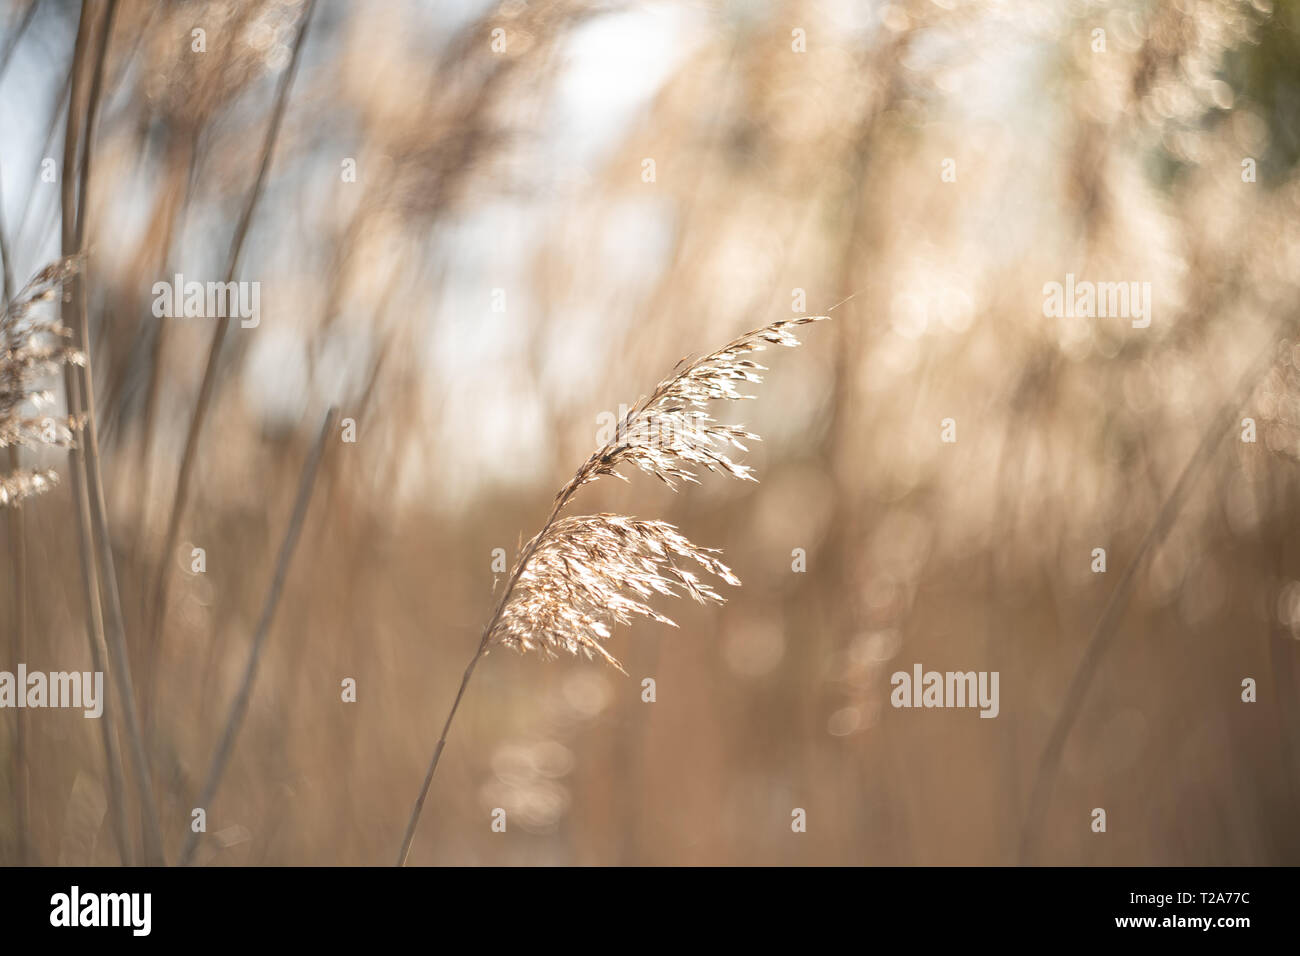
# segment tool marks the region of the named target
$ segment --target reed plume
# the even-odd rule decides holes
[[[559,517],[578,489],[606,475],[626,480],[619,467],[635,467],[677,490],[679,482],[699,483],[698,469],[724,473],[741,480],[757,481],[749,467],[731,460],[731,450],[747,451],[744,442],[760,439],[742,427],[719,423],[708,411],[713,401],[753,399],[739,390],[743,383],[760,383],[764,367],[747,356],[771,346],[794,347],[801,344],[790,329],[830,317],[821,315],[781,320],[743,335],[720,349],[688,363],[685,359],[646,397],[637,402],[618,425],[613,438],[589,457],[560,491],[542,530],[522,548],[497,606],[466,669],[432,757],[399,851],[398,865],[405,865],[418,821],[453,720],[478,661],[496,644],[553,658],[563,651],[602,659],[624,672],[621,664],[602,645],[614,624],[628,624],[638,616],[677,626],[646,602],[655,595],[688,596],[702,604],[725,600],[692,569],[700,569],[735,587],[742,582],[715,556],[719,552],[694,545],[670,523],[609,514]]]
[[[62,294],[63,284],[76,274],[80,260],[69,256],[46,266],[0,312],[0,448],[70,447],[82,423],[80,417],[42,414],[42,410],[53,403],[52,392],[40,383],[66,364],[79,365],[85,361],[82,353],[67,343],[73,333],[61,321],[57,312],[48,313],[37,306]],[[0,475],[0,507],[11,506],[49,490],[59,479],[54,469],[16,468]]]

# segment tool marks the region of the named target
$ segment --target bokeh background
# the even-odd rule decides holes
[[[196,858],[207,865],[390,864],[454,690],[504,579],[491,565],[539,530],[556,491],[595,447],[603,417],[645,394],[679,360],[797,311],[834,313],[772,359],[757,400],[725,411],[766,439],[749,454],[759,485],[713,477],[676,495],[648,477],[584,488],[575,509],[665,518],[724,557],[744,582],[722,609],[664,604],[681,626],[618,628],[609,646],[631,676],[580,658],[547,663],[498,649],[477,669],[433,785],[410,861],[419,864],[1239,864],[1300,862],[1300,485],[1300,173],[1300,4],[1289,0],[1032,0],[320,1],[313,8],[237,276],[261,284],[261,324],[226,335],[176,549],[165,550],[180,461],[216,323],[151,315],[154,281],[221,280],[308,2],[119,2],[114,12],[85,206],[88,303],[108,522],[165,846],[174,861],[242,671],[303,463],[328,405],[356,422],[356,443],[331,438],[240,735]],[[61,189],[40,176],[44,157],[61,158],[80,5],[63,0],[0,3],[0,204],[13,273],[23,280],[60,254]],[[14,711],[0,713],[0,862],[118,864],[102,735],[77,712],[27,712],[20,760]],[[26,601],[13,590],[14,524],[3,524],[0,667],[16,665],[19,603],[29,670],[91,669],[67,481],[23,506]],[[889,675],[919,662],[933,670],[999,670],[1002,713],[891,709]],[[1132,589],[1078,704],[1027,851],[1024,836],[1042,754],[1108,599],[1134,562]],[[1044,317],[1043,284],[1078,278],[1152,283],[1153,321]],[[1140,544],[1172,498],[1177,514],[1150,553]],[[160,624],[150,603],[164,562],[171,582]],[[24,458],[66,471],[66,454],[24,452]],[[138,840],[138,797],[128,775],[132,843]],[[207,572],[191,574],[191,548],[205,548]],[[1091,832],[1094,807],[1107,809],[1108,833]],[[807,833],[791,832],[794,807],[807,810]],[[942,419],[956,420],[957,442],[940,442]],[[656,679],[657,702],[641,701],[642,678]]]

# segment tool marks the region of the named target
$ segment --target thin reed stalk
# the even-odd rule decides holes
[[[272,579],[253,637],[241,682],[231,706],[196,805],[210,811],[248,707],[260,660],[279,601],[290,563],[298,542],[327,440],[334,429],[338,410],[332,407],[326,415],[317,439],[304,465],[291,515],[276,563]],[[191,863],[198,846],[199,834],[191,829],[179,858],[179,865],[186,866]]]
[[[172,558],[179,539],[180,527],[188,501],[201,432],[213,399],[222,349],[232,320],[228,316],[217,320],[193,414],[189,425],[154,586],[152,606],[144,658],[147,662],[155,662],[159,653],[172,574]],[[282,123],[287,101],[300,61],[305,39],[315,6],[315,0],[308,0],[295,40],[289,65],[281,77],[272,113],[263,142],[258,171],[237,223],[229,252],[225,283],[233,282],[238,271],[246,238],[263,190]],[[145,681],[144,695],[147,725],[152,726],[157,682],[151,665]]]
[[[39,0],[29,0],[27,5],[16,28],[11,34],[0,54],[0,80],[4,76],[9,64],[16,49],[31,23],[39,5]]]
[[[14,664],[26,660],[27,576],[25,525],[22,509],[15,507],[7,510],[13,593],[13,618],[10,650]],[[27,756],[27,729],[25,708],[17,708],[15,712],[15,740],[13,754],[13,770],[15,817],[18,833],[18,865],[28,865],[31,861],[29,806],[30,783]],[[6,237],[2,200],[0,200],[0,314],[7,310],[15,291],[11,256]],[[8,447],[10,473],[19,474],[21,464],[17,444]],[[0,197],[3,197],[3,179],[0,175]],[[8,344],[0,341],[0,349]]]
[[[10,650],[14,663],[26,661],[26,602],[27,586],[25,532],[22,509],[15,507],[7,510],[9,540],[14,600]],[[28,809],[29,785],[29,771],[27,759],[27,731],[25,709],[15,708],[15,740],[13,754],[13,779],[15,818],[18,834],[18,865],[27,865],[31,862],[30,845],[30,825]],[[8,450],[10,470],[16,473],[20,467],[18,449],[12,445]],[[9,298],[6,290],[5,302]]]
[[[1164,541],[1197,479],[1235,423],[1237,414],[1247,401],[1260,379],[1271,366],[1278,339],[1270,337],[1269,342],[1241,377],[1229,400],[1220,407],[1210,421],[1200,443],[1183,469],[1114,589],[1094,627],[1083,655],[1072,677],[1063,702],[1038,762],[1021,833],[1020,864],[1030,864],[1066,744],[1102,660],[1118,635],[1118,627],[1137,582],[1137,574],[1148,558]]]
[[[83,451],[80,444],[74,444],[69,451],[69,471],[81,568],[83,598],[86,605],[88,638],[94,671],[116,673],[116,668],[110,667],[96,567],[90,533],[92,521],[84,473]],[[113,710],[106,701],[105,714],[100,721],[110,786],[114,831],[120,857],[124,865],[131,865],[133,856],[127,812],[123,764],[113,722]],[[69,368],[65,370],[64,382],[70,408],[80,404],[80,383],[74,371]]]
[[[473,673],[488,648],[491,636],[509,601],[520,575],[545,535],[554,524],[561,510],[577,489],[573,486],[565,489],[557,499],[541,533],[530,542],[513,570],[495,610],[482,632],[479,643],[464,672],[454,699],[433,752],[425,777],[403,836],[397,863],[399,867],[406,864],[420,817],[451,727]]]
[[[104,632],[131,753],[131,762],[139,798],[145,861],[152,866],[165,864],[159,824],[137,712],[126,647],[125,630],[108,526],[96,431],[91,343],[88,328],[85,282],[84,240],[93,137],[101,96],[107,51],[118,4],[116,0],[107,0],[99,31],[81,131],[78,137],[76,103],[79,77],[74,76],[65,137],[62,195],[63,248],[65,256],[82,256],[83,268],[68,282],[68,310],[72,315],[74,337],[86,359],[76,368],[67,365],[69,413],[82,420],[82,437],[73,459],[74,481],[79,481],[90,521],[82,543],[98,552],[84,555],[82,560],[100,564],[91,577],[97,584],[95,602],[106,601],[108,608]],[[78,30],[78,52],[73,73],[80,74],[88,43],[83,46],[82,35],[88,36],[92,25],[84,4]]]
[[[24,415],[24,406],[40,407],[53,399],[49,392],[36,387],[36,380],[62,366],[71,407],[76,406],[80,381],[70,366],[84,361],[84,355],[71,346],[41,343],[42,334],[57,340],[70,338],[72,333],[59,320],[39,319],[29,314],[36,304],[62,294],[63,285],[79,265],[77,260],[59,260],[40,272],[23,290],[15,294],[9,248],[0,222],[0,256],[3,260],[4,309],[0,314],[0,446],[7,447],[10,474],[0,476],[0,506],[7,506],[13,571],[15,619],[11,647],[16,663],[27,658],[28,583],[25,526],[20,508],[23,498],[35,496],[51,487],[58,476],[51,470],[22,470],[18,449],[21,444],[67,447],[73,456],[81,454],[74,437],[81,423],[74,415],[57,424],[51,417],[34,419]],[[99,720],[110,787],[109,808],[120,861],[129,866],[132,857],[121,763],[111,708],[108,719]],[[20,860],[33,856],[28,809],[27,723],[24,709],[18,709],[15,751],[16,810],[19,822]],[[80,560],[88,642],[94,671],[105,672],[107,659],[93,560]],[[74,466],[69,469],[73,484],[73,503],[82,557],[90,555],[90,545],[84,536],[90,524],[81,471]],[[52,435],[45,427],[55,423]]]

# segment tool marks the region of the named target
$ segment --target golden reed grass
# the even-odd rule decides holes
[[[602,645],[613,624],[629,624],[638,616],[677,626],[646,602],[655,595],[687,596],[703,604],[725,600],[693,570],[699,569],[737,587],[741,582],[710,550],[693,544],[670,523],[609,514],[563,517],[560,513],[580,488],[607,475],[627,480],[618,468],[629,465],[658,478],[676,491],[679,482],[699,483],[698,468],[756,482],[750,468],[731,459],[731,449],[747,450],[744,442],[759,438],[740,427],[719,423],[707,411],[714,401],[754,398],[739,391],[741,384],[760,383],[764,367],[747,356],[771,346],[794,347],[800,344],[790,329],[830,317],[821,315],[778,321],[748,333],[692,362],[680,361],[674,373],[628,411],[612,439],[588,458],[558,494],[542,530],[523,547],[465,672],[435,748],[400,847],[397,866],[406,864],[419,819],[452,723],[478,661],[496,644],[552,658],[562,652],[602,659],[622,671],[622,666]]]

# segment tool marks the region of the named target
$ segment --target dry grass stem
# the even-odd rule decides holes
[[[113,680],[130,750],[131,767],[137,791],[144,860],[149,866],[166,864],[143,736],[140,730],[126,644],[125,627],[108,525],[96,430],[93,370],[83,269],[69,278],[66,311],[72,315],[74,337],[86,358],[79,366],[65,365],[65,385],[69,415],[82,422],[83,438],[69,454],[76,508],[79,549],[90,616],[99,618],[91,647],[97,651],[101,634],[112,666],[105,668]],[[60,199],[63,255],[83,258],[93,139],[100,105],[107,52],[118,7],[116,0],[109,0],[103,7],[93,52],[90,41],[95,11],[84,5],[80,13],[70,83],[70,98],[66,119]],[[84,111],[76,110],[86,68],[90,66]],[[124,859],[129,851],[120,843]],[[124,802],[115,793],[115,805]]]
[[[228,316],[216,322],[195,407],[188,428],[154,587],[145,659],[152,662],[158,657],[166,613],[174,554],[187,504],[197,457],[199,440],[215,393],[218,369],[230,323]],[[242,209],[231,243],[225,280],[227,284],[235,280],[252,220],[262,195],[281,127],[289,92],[296,75],[316,0],[309,0],[302,14],[289,64],[280,79],[273,109],[262,145],[257,174]],[[145,677],[143,692],[146,724],[151,726],[154,712],[152,706],[156,693],[155,676],[151,673]]]
[[[272,578],[255,631],[239,688],[233,701],[212,759],[196,806],[209,808],[214,800],[249,704],[261,657],[305,519],[320,463],[337,417],[337,409],[331,408],[326,415],[315,443],[304,464],[290,519],[278,555]],[[184,866],[191,863],[198,846],[199,834],[190,830],[179,859],[179,865]]]
[[[1110,595],[1093,629],[1083,655],[1073,674],[1060,710],[1055,719],[1038,762],[1021,831],[1020,864],[1031,863],[1068,738],[1102,660],[1118,635],[1118,628],[1137,583],[1137,573],[1166,538],[1194,484],[1217,450],[1235,426],[1240,412],[1261,378],[1271,366],[1277,349],[1276,339],[1270,337],[1258,357],[1242,375],[1231,397],[1219,408],[1207,427],[1199,444],[1161,505],[1156,517]]]

